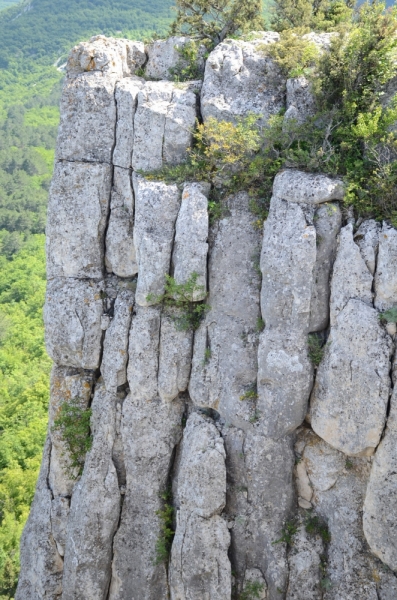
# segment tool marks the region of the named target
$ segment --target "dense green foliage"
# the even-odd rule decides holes
[[[19,539],[28,514],[38,473],[47,425],[48,394],[50,362],[44,348],[42,314],[45,286],[44,232],[47,197],[53,162],[62,74],[53,66],[56,61],[65,62],[67,53],[74,43],[100,33],[141,39],[168,30],[171,0],[152,0],[148,3],[141,0],[71,0],[66,3],[56,0],[35,0],[34,4],[26,1],[0,13],[0,272],[0,470],[0,600],[13,598],[19,567]],[[62,414],[60,418],[65,426],[68,415]],[[0,10],[7,1],[0,0]],[[86,424],[88,412],[81,421]]]
[[[160,534],[156,542],[155,550],[156,554],[153,562],[157,565],[168,561],[173,539],[175,534],[174,527],[174,514],[175,510],[173,506],[173,501],[171,488],[168,488],[159,496],[163,502],[162,508],[155,513],[159,517],[160,525]]]
[[[0,512],[0,599],[12,597],[18,574],[18,550],[19,538],[29,511],[41,458],[47,424],[48,395],[50,363],[44,348],[43,339],[42,307],[44,299],[45,279],[44,235],[33,235],[22,249],[10,259],[0,255],[0,270],[2,274],[0,281]]]
[[[171,28],[171,34],[187,34],[196,37],[212,46],[216,45],[221,42],[227,37],[240,33],[263,29],[264,25],[262,14],[263,9],[262,0],[176,0],[177,16]]]
[[[60,433],[62,439],[65,443],[68,451],[69,464],[68,465],[68,475],[73,478],[82,474],[86,453],[91,449],[92,443],[92,437],[90,434],[90,421],[92,413],[91,408],[83,406],[80,398],[73,398],[73,399],[63,402],[54,421],[52,431]]]

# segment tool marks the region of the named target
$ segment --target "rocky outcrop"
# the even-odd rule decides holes
[[[175,71],[186,66],[182,49],[192,41],[183,37],[157,41],[149,45],[98,36],[71,51],[61,104],[61,121],[49,207],[47,232],[48,282],[44,314],[47,350],[53,360],[49,428],[40,477],[21,546],[21,575],[15,600],[251,600],[395,600],[397,593],[396,483],[396,325],[380,315],[397,305],[396,229],[372,220],[343,220],[344,185],[339,179],[286,168],[276,176],[267,219],[260,229],[250,209],[252,190],[227,194],[203,181],[171,181],[168,167],[184,163],[190,150],[196,118],[234,120],[255,113],[260,126],[281,109],[301,123],[313,113],[311,90],[304,77],[287,81],[266,50],[279,36],[274,32],[257,32],[241,40],[226,40],[211,52],[201,81],[175,83]],[[69,403],[77,420],[68,439],[58,423]],[[325,50],[333,34],[308,36]],[[81,418],[91,414],[90,432],[80,430]],[[201,49],[193,73],[205,67]],[[202,314],[192,327],[192,314]]]

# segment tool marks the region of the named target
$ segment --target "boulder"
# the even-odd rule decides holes
[[[109,208],[112,179],[112,171],[109,165],[100,164],[60,162],[56,163],[50,190],[47,229],[46,227],[47,272],[48,278],[61,277],[94,278],[99,279],[103,276],[104,264],[104,240]]]
[[[116,115],[115,87],[117,80],[116,75],[94,71],[82,73],[70,78],[65,79],[60,105],[61,118],[58,133],[56,152],[56,159],[74,162],[79,161],[88,162],[111,163],[113,149],[115,141]]]
[[[173,80],[175,76],[174,70],[179,68],[185,68],[189,65],[187,61],[183,56],[183,48],[191,42],[191,38],[183,36],[176,36],[163,40],[156,40],[148,45],[146,49],[148,56],[148,61],[145,70],[145,75],[147,79],[160,80]],[[201,45],[196,67],[198,72],[204,72],[204,61],[203,57],[205,50],[205,46]]]
[[[311,85],[307,78],[303,76],[292,78],[288,78],[286,85],[286,103],[287,109],[283,119],[286,121],[293,119],[299,126],[316,113],[316,105],[313,93],[312,92]]]
[[[342,181],[336,178],[331,178],[322,174],[312,174],[293,169],[285,169],[276,175],[273,185],[273,195],[279,199],[289,202],[315,205],[336,200],[342,200],[344,196],[344,187]]]
[[[196,301],[204,300],[207,293],[207,268],[208,240],[209,227],[208,206],[209,184],[201,183],[186,183],[183,190],[181,204],[176,223],[172,259],[174,278],[177,284],[184,284],[190,279],[193,273],[197,274],[196,284],[199,289],[195,290],[192,298]]]
[[[131,179],[131,174],[129,170],[117,167],[114,167],[113,182],[113,186],[111,194],[110,211],[110,215],[106,235],[106,249],[105,262],[107,271],[112,272],[120,277],[133,277],[138,271],[133,234],[134,216],[134,197]]]
[[[127,381],[128,344],[128,340],[134,302],[134,293],[126,288],[119,291],[115,301],[113,318],[106,332],[103,347],[103,354],[100,368],[106,389],[115,393],[118,387],[124,385]]]
[[[231,567],[228,555],[230,537],[225,520],[220,516],[226,501],[226,479],[225,452],[222,440],[216,427],[207,419],[194,412],[188,419],[183,438],[177,476],[176,494],[178,503],[175,536],[172,547],[170,566],[170,587],[172,600],[201,600],[206,597],[215,600],[228,600],[231,596]]]
[[[81,42],[72,49],[69,55],[67,65],[67,72],[69,77],[77,75],[81,73],[97,71],[103,74],[112,74],[119,78],[126,77],[133,75],[136,70],[144,65],[147,59],[145,52],[143,43],[126,39],[106,37],[102,35],[93,36],[88,42]]]
[[[377,311],[360,300],[350,299],[339,314],[332,328],[324,353],[324,357],[318,369],[316,380],[311,399],[311,422],[313,430],[332,446],[350,456],[368,455],[373,453],[379,442],[385,423],[390,387],[390,360],[392,345],[389,337],[380,324]]]
[[[144,307],[157,303],[165,288],[165,275],[169,273],[175,229],[175,225],[181,202],[181,194],[176,184],[169,184],[159,181],[150,181],[139,175],[133,174],[133,181],[135,200],[135,218],[133,235],[139,274],[136,292],[136,303]]]
[[[60,278],[48,280],[44,310],[45,337],[47,352],[57,365],[69,366],[86,369],[95,369],[99,367],[100,361],[102,332],[101,327],[101,319],[103,311],[103,304],[102,297],[104,288],[103,283],[87,280]]]
[[[382,229],[379,233],[379,248],[376,273],[375,276],[375,307],[379,310],[383,311],[391,308],[397,306],[397,230],[384,222]]]
[[[278,113],[284,106],[285,80],[276,64],[266,53],[266,46],[279,40],[279,34],[272,32],[265,32],[252,42],[237,40],[226,40],[216,46],[207,59],[201,96],[201,110],[204,122],[212,117],[218,120],[234,121],[251,113],[258,115],[261,123],[266,123],[270,116]]]
[[[372,219],[370,220],[364,220],[354,235],[354,240],[360,250],[362,256],[371,274],[374,275],[375,273],[378,250],[379,242],[379,231],[381,227],[379,223]]]
[[[362,256],[359,248],[353,239],[353,226],[349,224],[342,228],[340,233],[336,257],[333,269],[331,285],[330,308],[330,322],[332,327],[335,323],[338,316],[345,307],[350,299],[357,299],[371,306],[373,298],[372,289],[373,278]]]
[[[200,88],[200,82],[194,82],[175,84],[169,82],[161,81],[159,82],[147,82],[138,94],[138,103],[134,120],[134,142],[132,158],[132,165],[135,170],[142,170],[147,172],[160,169],[166,164],[174,165],[185,161],[188,156],[187,152],[193,142],[193,132],[197,116],[197,98],[196,93]]]

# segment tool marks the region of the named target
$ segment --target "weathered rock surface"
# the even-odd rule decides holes
[[[337,237],[340,231],[342,218],[339,206],[335,203],[327,203],[318,207],[313,218],[314,225],[316,230],[316,261],[313,270],[313,278],[310,311],[309,332],[316,332],[322,331],[327,328],[329,321],[330,284],[331,274],[336,255],[337,243]]]
[[[305,464],[313,489],[313,499],[314,511],[311,516],[319,516],[330,533],[326,554],[323,558],[322,571],[322,586],[325,600],[355,600],[359,598],[366,600],[378,600],[377,590],[382,586],[382,567],[368,551],[362,529],[362,508],[370,467],[370,458],[353,458],[347,461],[345,455],[334,449],[310,431],[304,430],[298,436],[298,445],[303,442],[302,460]],[[393,581],[385,582],[385,592],[393,587]]]
[[[316,205],[335,200],[342,200],[344,195],[344,188],[341,180],[331,178],[321,174],[311,174],[293,169],[285,169],[276,175],[273,186],[273,196],[288,202],[301,203],[312,205]]]
[[[288,555],[289,573],[289,579],[286,600],[322,600],[323,595],[321,565],[323,559],[324,549],[324,545],[320,536],[310,536],[306,531],[304,519],[301,519],[298,526],[298,532],[294,535],[293,544]]]
[[[41,600],[46,597],[56,600],[61,598],[62,588],[61,582],[62,578],[63,561],[57,550],[56,544],[51,531],[51,512],[52,494],[47,481],[50,463],[50,457],[51,445],[48,437],[44,449],[41,468],[33,502],[28,520],[23,533],[21,543],[21,573],[19,579],[17,592],[15,596],[16,600]]]
[[[379,242],[379,236],[380,224],[373,220],[367,220],[362,223],[354,235],[354,240],[360,249],[361,254],[371,274],[375,275],[376,264]]]
[[[185,185],[183,190],[181,204],[175,228],[175,235],[172,258],[175,281],[179,284],[186,283],[195,272],[197,276],[196,284],[197,288],[192,296],[195,301],[203,300],[207,292],[207,265],[209,225],[208,208],[208,196],[210,189],[209,184],[191,183]]]
[[[75,77],[65,79],[60,109],[61,114],[56,151],[56,160],[111,163],[113,147],[115,140],[116,112],[116,104],[114,94],[117,76],[112,74],[103,74],[97,71],[79,74]]]
[[[100,278],[103,274],[104,248],[104,239],[109,207],[112,178],[111,166],[104,164],[98,164],[61,162],[56,163],[50,191],[48,211],[47,236],[46,248],[47,252],[47,274],[50,279],[54,277]]]
[[[138,268],[136,260],[136,254],[133,235],[134,213],[134,197],[131,179],[131,172],[127,169],[115,167],[114,172],[110,206],[111,210],[106,235],[106,249],[105,262],[108,272],[112,272],[120,277],[130,277],[136,275]]]
[[[166,80],[173,79],[173,70],[180,68],[186,68],[189,63],[183,57],[182,53],[184,47],[190,43],[191,38],[182,36],[176,36],[163,40],[157,40],[147,46],[148,61],[145,70],[145,75],[147,79],[160,80]],[[200,54],[204,54],[205,49],[202,45],[203,52],[200,52],[196,68],[200,71],[204,71],[204,61]]]
[[[338,316],[345,307],[350,299],[357,299],[371,306],[373,298],[372,289],[373,277],[367,266],[358,246],[354,243],[353,236],[353,226],[350,224],[342,228],[339,238],[337,253],[332,275],[330,305],[330,322],[332,327],[335,323]]]
[[[161,498],[167,488],[174,450],[181,437],[181,423],[184,406],[179,400],[169,403],[164,403],[159,400],[150,400],[147,396],[130,394],[123,403],[122,434],[127,480],[126,492],[122,512],[120,525],[114,540],[114,555],[112,567],[112,579],[109,596],[109,600],[123,600],[127,598],[134,600],[164,600],[168,598],[167,576],[164,562],[156,560],[156,545],[161,536],[161,519],[157,511],[163,510],[163,502]]]
[[[285,121],[292,119],[298,124],[304,123],[307,119],[315,114],[316,110],[316,106],[314,97],[312,93],[310,83],[306,77],[302,76],[288,79],[286,85],[286,101],[287,109],[284,117]]]
[[[207,59],[201,96],[201,110],[204,121],[212,117],[221,120],[232,121],[239,117],[243,117],[250,113],[258,114],[262,122],[266,122],[271,115],[277,114],[284,104],[284,97],[285,81],[278,68],[270,57],[266,55],[266,45],[273,43],[279,39],[279,34],[272,32],[266,32],[263,36],[252,42],[246,42],[239,40],[226,40],[218,45],[211,53]]]
[[[47,352],[56,364],[87,369],[95,369],[99,367],[100,359],[102,334],[101,325],[101,318],[103,311],[103,304],[102,297],[104,288],[103,283],[87,280],[63,278],[57,278],[48,281],[44,311],[44,320],[46,331],[46,344]]]
[[[186,391],[188,386],[191,367],[191,362],[193,347],[193,331],[190,329],[185,330],[181,329],[178,319],[182,319],[180,311],[169,309],[167,312],[163,311],[161,319],[161,326],[158,367],[158,393],[163,402],[175,400],[179,393]]]
[[[199,91],[200,82],[181,83],[177,85],[170,82],[159,81],[161,82],[147,82],[138,94],[138,103],[134,120],[134,144],[132,158],[132,165],[135,170],[151,171],[161,169],[164,163],[177,164],[186,160],[188,150],[192,143],[194,126],[197,115],[197,99],[195,91]]]
[[[325,350],[323,360],[318,370],[311,400],[311,423],[315,432],[332,446],[349,456],[371,454],[378,445],[385,424],[390,386],[390,358],[392,347],[389,337],[380,324],[377,311],[360,300],[351,299],[339,314],[332,328]]]
[[[239,194],[229,198],[227,204],[229,214],[213,226],[211,233],[210,255],[208,271],[209,296],[207,301],[210,308],[195,335],[189,391],[191,399],[196,406],[212,408],[221,413],[227,422],[246,427],[254,411],[254,404],[248,399],[242,402],[241,397],[255,387],[257,372],[257,330],[259,315],[259,276],[255,268],[260,246],[260,233],[254,228],[252,216],[248,209],[249,199],[246,194]]]
[[[384,563],[394,571],[397,569],[397,540],[396,517],[395,511],[397,495],[397,487],[395,479],[397,460],[396,452],[397,434],[397,388],[395,388],[391,400],[391,409],[384,437],[377,448],[372,467],[364,505],[363,523],[365,535],[373,553]]]
[[[183,439],[178,473],[176,495],[178,504],[176,532],[173,544],[170,565],[170,579],[171,599],[176,600],[228,600],[231,596],[231,565],[227,554],[230,543],[230,536],[225,520],[220,517],[226,501],[226,481],[225,452],[222,439],[214,425],[194,412],[188,419]]]
[[[113,165],[127,169],[132,167],[132,156],[134,141],[134,120],[138,102],[138,94],[144,85],[143,81],[135,77],[123,79],[117,83],[115,91],[115,96],[117,111],[116,140],[113,156]]]
[[[379,248],[377,266],[375,278],[375,305],[378,310],[384,311],[397,305],[397,230],[384,223],[382,229],[379,233]]]
[[[103,74],[107,73],[116,75],[118,77],[127,77],[131,75],[146,62],[147,58],[144,49],[144,43],[118,38],[108,38],[102,35],[98,35],[91,38],[89,42],[82,42],[74,47],[71,51],[68,58],[67,69],[69,76],[73,76],[80,73],[98,71]]]
[[[116,434],[116,401],[114,393],[107,392],[103,385],[97,385],[92,405],[92,414],[91,425],[93,433],[92,448],[87,455],[82,476],[76,485],[72,498],[68,523],[65,557],[62,586],[62,598],[69,600],[80,598],[87,600],[106,600],[111,574],[113,539],[118,524],[120,511],[120,495],[116,470],[112,460],[112,450]]]
[[[124,385],[127,381],[127,374],[126,370],[128,359],[128,340],[134,302],[134,293],[128,289],[124,289],[119,292],[115,301],[113,318],[106,332],[104,342],[102,359],[100,367],[105,386],[108,391],[116,392],[117,387]]]
[[[136,293],[136,303],[142,306],[146,306],[157,303],[159,297],[164,293],[165,285],[165,275],[169,273],[171,262],[172,248],[175,232],[175,225],[181,202],[181,194],[176,184],[167,185],[163,182],[149,181],[138,175],[134,174],[133,181],[135,196],[135,220],[133,233],[139,274]]]

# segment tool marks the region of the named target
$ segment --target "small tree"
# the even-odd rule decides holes
[[[171,33],[190,35],[206,42],[211,46],[215,46],[221,42],[228,36],[238,33],[242,33],[252,30],[265,28],[262,16],[262,0],[176,0],[177,17],[171,27]]]
[[[323,31],[331,31],[338,27],[342,22],[349,22],[352,16],[355,0],[274,0],[272,24],[272,28],[277,31],[283,31],[287,29],[304,28],[308,30]]]

